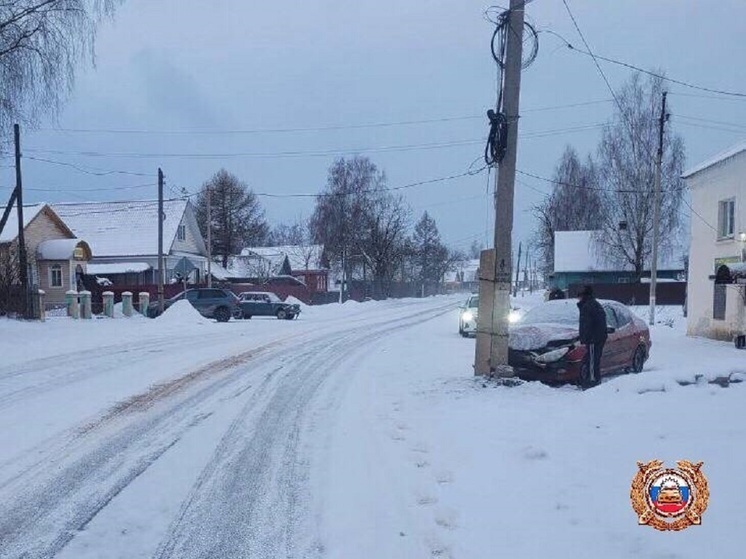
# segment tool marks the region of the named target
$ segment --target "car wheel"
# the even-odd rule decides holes
[[[214,317],[218,322],[228,322],[231,316],[231,313],[229,309],[225,307],[221,307],[215,310]]]
[[[276,314],[277,318],[281,320],[286,319],[287,315],[287,312],[283,309],[279,309]]]
[[[247,314],[243,314],[243,319],[251,319],[252,317],[251,315]]]
[[[642,372],[645,363],[646,351],[644,347],[640,345],[636,349],[632,361],[630,368],[631,372],[636,374]]]

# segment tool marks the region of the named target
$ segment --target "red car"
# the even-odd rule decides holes
[[[564,299],[546,302],[531,309],[510,329],[509,348],[509,362],[518,377],[527,380],[538,380],[550,383],[565,382],[577,382],[581,377],[582,360],[587,348],[579,342],[579,312],[576,301]],[[603,351],[601,363],[601,376],[622,372],[641,372],[649,356],[651,341],[648,326],[624,305],[615,301],[599,300],[605,311],[609,335]]]

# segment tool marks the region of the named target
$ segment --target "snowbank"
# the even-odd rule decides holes
[[[172,324],[176,325],[193,324],[212,324],[211,320],[203,316],[187,301],[182,300],[175,303],[164,311],[162,315],[155,319],[161,324]]]
[[[285,303],[291,304],[295,304],[299,305],[302,309],[306,309],[309,305],[306,304],[302,301],[292,296],[288,296],[285,300]]]

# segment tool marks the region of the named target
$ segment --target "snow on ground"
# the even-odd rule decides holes
[[[472,377],[474,341],[457,335],[457,308],[465,295],[306,307],[299,320],[206,321],[125,319],[81,321],[55,319],[43,324],[0,320],[0,535],[0,558],[57,556],[66,559],[233,557],[328,557],[445,558],[740,557],[746,520],[740,513],[746,498],[736,485],[746,461],[738,446],[746,434],[742,414],[745,382],[724,387],[706,381],[727,376],[746,379],[746,355],[725,342],[687,338],[680,308],[661,308],[652,331],[652,355],[642,374],[616,376],[588,392],[529,383],[507,389]],[[701,526],[666,535],[638,525],[628,497],[637,462],[658,458],[672,466],[677,459],[703,460],[712,496]],[[542,302],[543,292],[513,299],[523,309]]]
[[[164,323],[176,326],[182,327],[194,324],[202,325],[203,324],[211,324],[213,320],[206,318],[201,314],[186,300],[182,300],[175,303],[167,309],[164,310],[163,314],[155,319],[160,323]]]

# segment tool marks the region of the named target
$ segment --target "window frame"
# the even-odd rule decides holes
[[[62,266],[61,264],[54,264],[49,267],[49,284],[51,288],[64,288],[64,276]],[[59,272],[59,281],[58,285],[55,281],[55,272]]]
[[[717,236],[717,240],[729,240],[735,238],[735,197],[730,197],[718,201]]]
[[[186,241],[186,225],[182,223],[177,228],[177,240],[182,241]]]

